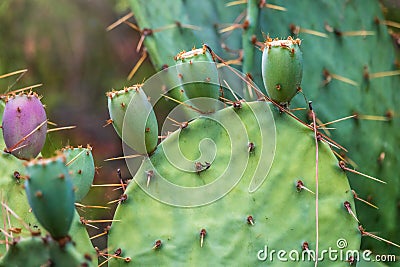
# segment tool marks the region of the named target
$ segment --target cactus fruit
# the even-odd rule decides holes
[[[18,267],[57,266],[63,267],[94,266],[89,255],[80,253],[73,244],[73,243],[69,241],[63,244],[59,244],[51,239],[33,236],[28,238],[16,238],[11,244],[10,248],[3,258],[0,261],[0,266],[3,267],[13,266]]]
[[[197,266],[228,265],[256,266],[260,261],[256,254],[266,246],[270,249],[296,250],[300,254],[303,242],[308,242],[310,248],[315,249],[316,236],[315,223],[315,194],[297,186],[300,179],[307,188],[315,190],[315,142],[312,131],[286,114],[281,114],[274,108],[273,115],[276,126],[276,150],[271,169],[263,168],[262,174],[257,173],[257,166],[265,161],[266,155],[262,154],[263,148],[273,154],[274,137],[267,133],[274,132],[274,123],[266,115],[270,111],[266,102],[243,102],[241,108],[229,107],[219,111],[210,117],[201,117],[189,123],[187,127],[170,134],[160,145],[154,154],[146,158],[125,192],[128,198],[118,206],[114,219],[122,221],[114,222],[109,233],[109,248],[121,250],[120,257],[130,257],[129,264],[120,259],[111,259],[108,266],[160,265],[164,266],[181,264]],[[361,237],[357,222],[342,205],[347,201],[354,207],[353,197],[346,177],[328,145],[320,141],[319,168],[320,179],[319,190],[319,249],[335,248],[338,238],[345,238],[348,243],[347,249],[359,249]],[[202,163],[209,158],[200,159],[202,168],[195,168],[195,164],[186,170],[180,165],[180,160],[170,158],[177,154],[167,152],[179,146],[187,159],[195,159],[200,156],[195,145],[205,138],[214,140],[217,152],[208,165]],[[214,201],[195,207],[188,205],[199,199],[206,198],[218,189],[212,186],[198,196],[196,190],[230,178],[222,175],[229,171],[241,179],[229,193]],[[164,179],[171,183],[194,189],[185,195],[163,190]],[[219,124],[223,120],[236,124],[234,132],[230,132]],[[250,187],[253,177],[258,179],[267,178],[255,190]],[[283,266],[286,262],[268,262],[268,266]],[[232,120],[234,114],[239,117],[244,127]],[[330,266],[331,262],[323,261],[318,266]],[[291,164],[301,157],[303,164]],[[211,146],[200,152],[206,156]],[[120,238],[129,234],[135,239]],[[151,180],[146,187],[150,170]],[[263,143],[263,135],[269,140]],[[294,264],[289,261],[288,266]]]
[[[111,120],[116,131],[122,139],[129,147],[142,154],[152,153],[158,142],[158,124],[152,107],[145,94],[140,86],[134,86],[118,91],[107,92],[108,102],[108,108]],[[126,136],[122,133],[127,130],[130,134]],[[130,114],[136,114],[133,116]]]
[[[34,158],[39,154],[43,147],[46,139],[47,127],[47,117],[43,106],[37,94],[30,92],[32,93],[7,96],[5,108],[2,123],[3,135],[6,146],[6,150],[18,158],[28,160]]]
[[[204,44],[203,47],[198,49],[194,49],[188,52],[183,51],[174,57],[177,63],[176,67],[179,77],[181,77],[182,87],[184,92],[189,99],[202,98],[209,98],[217,100],[219,99],[218,73],[216,64],[214,61],[210,52]],[[217,107],[216,102],[208,99],[198,99],[193,105],[200,110],[205,113],[215,112]]]
[[[69,146],[62,149],[61,152],[66,158],[66,164],[72,180],[74,186],[75,194],[75,201],[81,201],[86,195],[90,189],[94,178],[95,173],[95,169],[93,157],[92,152],[92,148],[88,145],[85,149],[81,146],[76,148]]]
[[[28,162],[26,166],[26,170],[28,177],[25,183],[25,188],[29,203],[36,218],[41,224],[51,235],[55,240],[67,237],[74,215],[74,202],[75,198],[74,194],[72,180],[67,169],[64,155],[55,157],[56,158],[35,160]]]
[[[287,40],[272,39],[268,38],[265,43],[265,47],[263,51],[262,60],[262,74],[265,87],[270,98],[278,103],[289,103],[299,90],[302,78],[303,69],[302,54],[300,47],[301,39],[293,39],[289,36]]]

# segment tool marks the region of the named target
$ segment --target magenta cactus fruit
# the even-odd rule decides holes
[[[6,98],[6,103],[3,116],[2,125],[3,135],[6,146],[5,151],[12,154],[18,158],[28,160],[34,158],[39,154],[43,147],[46,139],[47,127],[47,119],[44,107],[36,93],[29,92],[31,93],[25,94],[11,95]]]

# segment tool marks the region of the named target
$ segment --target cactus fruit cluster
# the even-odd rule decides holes
[[[93,182],[95,167],[91,147],[64,147],[51,158],[42,158],[40,154],[46,137],[48,119],[40,97],[33,92],[1,95],[0,110],[3,134],[0,143],[5,148],[0,157],[0,195],[3,238],[0,247],[0,266],[95,266],[97,258],[102,266],[254,266],[260,264],[271,266],[386,266],[363,258],[354,258],[353,252],[369,250],[376,254],[398,254],[400,239],[398,223],[400,194],[397,173],[399,158],[396,148],[398,141],[398,96],[395,85],[399,83],[399,71],[394,69],[394,53],[379,5],[376,1],[348,0],[262,1],[177,1],[131,0],[131,7],[144,39],[144,44],[153,64],[160,72],[143,83],[107,93],[109,120],[123,143],[126,163],[133,177],[128,182],[119,174],[119,198],[108,203],[117,205],[112,224],[98,235],[107,235],[107,247],[104,251],[93,247],[85,227],[96,221],[80,217],[75,207],[80,207]],[[161,101],[175,102],[165,123],[155,114]],[[343,252],[337,259],[314,257],[332,249]],[[168,120],[174,122],[172,130],[165,125]],[[201,48],[178,52],[194,46]],[[264,33],[280,38],[264,37]],[[335,121],[335,129],[328,128]],[[281,250],[289,254],[275,254]]]

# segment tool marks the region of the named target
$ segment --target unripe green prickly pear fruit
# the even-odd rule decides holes
[[[151,104],[143,90],[139,85],[137,85],[118,91],[107,92],[109,114],[115,129],[118,134],[129,147],[140,153],[145,154],[153,152],[157,145],[158,141],[158,125],[156,117]]]
[[[66,164],[70,174],[73,183],[75,194],[75,200],[80,201],[86,196],[90,189],[94,178],[95,172],[94,160],[92,153],[92,147],[89,145],[86,147],[79,146],[75,148],[71,146],[68,146],[62,149],[61,152],[66,158]]]
[[[66,160],[64,156],[59,156],[48,159],[32,160],[26,164],[26,170],[29,178],[25,181],[25,189],[29,203],[36,218],[46,230],[50,233],[53,238],[57,240],[67,236],[73,219],[75,210],[74,205],[75,199],[72,180],[70,176],[66,164]]]
[[[174,59],[176,60],[178,74],[181,79],[183,89],[186,95],[189,99],[202,98],[211,98],[209,99],[199,99],[193,103],[197,108],[204,112],[215,112],[217,102],[210,99],[219,100],[218,72],[217,67],[205,44],[203,47],[198,49],[193,48],[190,52],[183,51],[176,55]]]
[[[302,54],[300,47],[301,42],[300,39],[293,39],[289,36],[287,40],[272,39],[268,38],[265,43],[265,46],[262,57],[262,73],[264,85],[270,98],[278,103],[289,103],[299,90],[302,78],[303,67]]]

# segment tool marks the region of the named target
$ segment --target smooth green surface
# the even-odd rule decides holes
[[[67,236],[74,216],[74,204],[75,198],[73,188],[72,180],[65,165],[65,160],[61,157],[40,161],[32,163],[26,166],[26,171],[29,178],[25,183],[26,192],[29,203],[36,218],[51,235],[55,239],[61,238]]]
[[[71,147],[67,147],[61,150],[66,158],[66,164],[71,176],[75,192],[75,200],[78,201],[82,200],[86,195],[90,189],[94,178],[95,173],[95,169],[93,156],[90,147],[85,148],[81,147],[75,148]]]
[[[262,59],[262,72],[264,85],[270,98],[278,103],[288,103],[296,94],[300,88],[303,71],[303,66],[302,53],[298,45],[291,44],[287,47],[276,46],[266,47],[263,52]]]

